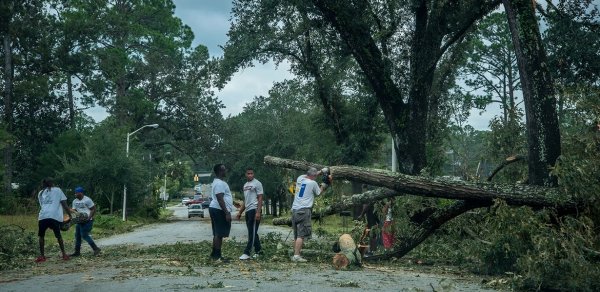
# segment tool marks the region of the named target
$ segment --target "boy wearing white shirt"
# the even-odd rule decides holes
[[[87,221],[83,222],[79,222],[76,224],[75,243],[75,252],[70,256],[75,257],[80,256],[81,245],[82,243],[82,239],[86,241],[90,246],[93,250],[95,256],[99,255],[100,250],[95,243],[90,235],[90,233],[93,227],[93,219],[96,211],[96,207],[93,201],[88,197],[84,195],[84,191],[83,187],[76,187],[75,190],[76,199],[72,203],[72,211],[75,211],[79,213],[85,213],[87,216]]]
[[[249,167],[246,171],[247,182],[243,185],[244,199],[244,205],[238,210],[237,219],[241,220],[241,215],[245,210],[246,212],[245,220],[248,232],[248,242],[243,254],[239,259],[244,260],[250,259],[250,252],[253,246],[255,259],[261,252],[261,246],[259,237],[257,232],[260,224],[263,201],[263,187],[261,182],[254,177],[254,169]]]
[[[233,209],[233,198],[229,186],[224,180],[226,173],[226,167],[222,164],[217,164],[212,168],[216,176],[212,184],[211,196],[212,200],[209,206],[209,213],[211,220],[211,225],[213,233],[213,240],[211,256],[212,260],[218,260],[225,262],[229,260],[223,258],[221,250],[223,238],[229,237],[231,226],[231,213]]]
[[[65,252],[64,245],[60,231],[60,226],[63,222],[63,208],[67,213],[69,217],[71,217],[71,213],[66,202],[67,198],[61,189],[53,186],[53,181],[51,178],[47,178],[42,181],[43,189],[38,194],[38,201],[41,208],[38,217],[38,231],[40,256],[34,261],[38,263],[47,261],[46,260],[44,249],[45,243],[45,233],[47,229],[51,229],[53,232],[59,244],[62,254],[62,260],[69,260],[69,256]]]

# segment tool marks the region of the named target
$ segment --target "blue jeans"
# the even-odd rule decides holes
[[[90,233],[93,227],[93,220],[91,220],[84,223],[76,224],[75,241],[75,250],[78,252],[81,248],[82,238],[91,246],[94,251],[98,248],[93,240],[90,235]]]

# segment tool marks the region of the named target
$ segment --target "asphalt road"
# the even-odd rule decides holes
[[[211,241],[213,237],[209,215],[207,209],[205,209],[205,218],[194,217],[187,219],[187,207],[183,206],[168,207],[174,211],[174,216],[176,220],[168,223],[154,224],[142,227],[137,229],[132,232],[113,236],[95,241],[100,247],[104,246],[121,245],[125,244],[145,246],[165,244],[173,244],[177,242],[188,242]],[[235,220],[235,212],[231,215],[234,217],[231,230],[230,237],[240,241],[247,241],[247,229],[243,217],[241,221]],[[269,225],[260,226],[258,234],[261,235],[271,232],[278,232],[283,234],[284,238],[289,234],[290,228],[286,227],[280,227]]]
[[[194,291],[198,290],[241,291],[358,291],[372,290],[381,291],[495,291],[483,288],[480,284],[481,279],[471,276],[429,274],[395,268],[368,266],[356,271],[336,271],[328,264],[302,263],[290,263],[283,269],[268,269],[260,268],[252,261],[238,261],[222,266],[199,266],[189,267],[179,266],[172,262],[166,263],[157,258],[138,259],[125,259],[121,261],[101,262],[88,267],[85,262],[87,258],[83,257],[66,263],[54,258],[47,262],[24,271],[11,271],[0,274],[0,291],[39,291],[43,292],[60,291]],[[119,245],[138,245],[142,248],[146,246],[182,242],[212,241],[212,234],[207,209],[204,219],[197,218],[187,219],[187,207],[172,207],[176,220],[169,223],[149,225],[129,233],[110,237],[96,241],[100,247]],[[231,235],[238,240],[247,240],[245,223],[234,220]],[[262,226],[258,233],[279,232],[286,236],[290,229],[286,227]],[[134,267],[137,260],[150,266],[142,272]],[[192,268],[195,276],[186,275]]]

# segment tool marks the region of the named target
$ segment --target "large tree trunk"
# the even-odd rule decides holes
[[[556,160],[561,153],[559,128],[553,87],[535,13],[534,2],[527,0],[503,0],[517,58],[526,112],[526,121],[528,148],[528,176],[530,184],[555,186],[558,179],[550,174],[550,167],[554,166]]]
[[[539,208],[547,207],[561,209],[573,209],[581,205],[578,200],[554,188],[513,184],[502,184],[472,183],[434,178],[406,175],[383,170],[349,166],[331,166],[330,170],[334,180],[345,179],[388,188],[400,193],[426,197],[431,197],[482,202],[489,202],[496,199],[501,199],[512,205],[524,205]],[[281,167],[301,170],[305,170],[312,166],[321,168],[325,166],[302,161],[297,161],[269,156],[266,156],[264,160],[266,164]]]
[[[420,244],[436,230],[445,223],[458,216],[472,209],[493,205],[491,201],[486,202],[472,201],[457,201],[454,204],[438,209],[424,221],[417,226],[417,230],[410,236],[400,238],[399,243],[392,252],[380,255],[369,257],[365,259],[371,261],[393,257],[397,257],[399,258],[405,255]]]
[[[481,184],[472,184],[456,181],[445,181],[440,179],[409,176],[380,170],[346,166],[334,166],[329,168],[335,180],[348,179],[374,185],[383,186],[391,189],[382,188],[345,198],[340,202],[335,203],[313,212],[312,218],[316,219],[337,213],[350,207],[406,194],[421,196],[458,199],[454,204],[437,209],[422,221],[417,223],[415,231],[410,235],[399,238],[399,243],[390,253],[366,258],[366,260],[377,260],[392,257],[401,257],[409,252],[421,243],[446,222],[470,210],[481,207],[491,206],[496,198],[504,200],[509,204],[556,208],[561,211],[574,210],[581,205],[577,200],[552,188],[520,185]],[[302,161],[297,161],[268,156],[265,156],[265,164],[300,170],[305,170],[311,167],[321,168],[325,166]],[[273,219],[273,225],[291,225],[291,217]]]
[[[3,42],[3,49],[5,54],[4,79],[5,86],[4,91],[4,121],[6,129],[8,133],[12,133],[13,115],[13,102],[12,98],[13,90],[13,77],[12,56],[12,52],[10,34],[8,27],[2,29],[4,31]],[[4,192],[6,196],[10,195],[12,192],[13,152],[13,148],[12,143],[8,143],[4,150]],[[8,20],[6,24],[8,26]]]
[[[353,55],[372,88],[384,115],[385,121],[395,141],[396,149],[400,156],[407,151],[401,146],[408,145],[409,137],[406,130],[408,114],[408,109],[402,99],[402,93],[394,83],[389,70],[385,65],[382,54],[370,33],[370,28],[366,21],[360,18],[364,11],[368,11],[365,1],[359,1],[352,4],[341,1],[313,0],[314,5],[320,10],[324,18],[335,27]]]
[[[69,121],[71,129],[75,129],[76,122],[75,111],[75,103],[72,90],[73,86],[72,81],[72,75],[69,73],[67,73],[67,96],[69,105]]]
[[[344,198],[340,201],[327,206],[319,210],[315,210],[312,214],[312,219],[317,219],[338,213],[354,206],[361,206],[366,203],[377,201],[387,198],[402,195],[395,191],[383,188],[377,188],[379,189],[364,192],[364,193],[357,194]],[[286,225],[291,226],[292,222],[290,217],[282,217],[278,218],[273,218],[273,225]]]

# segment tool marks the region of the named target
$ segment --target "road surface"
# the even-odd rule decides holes
[[[257,261],[237,261],[223,265],[190,265],[174,259],[157,256],[136,257],[126,253],[124,257],[107,255],[97,258],[85,256],[65,262],[53,257],[43,264],[33,264],[27,269],[0,273],[0,291],[38,291],[42,292],[91,291],[194,291],[198,290],[241,291],[363,291],[367,290],[386,291],[492,291],[481,286],[481,279],[474,276],[449,273],[445,275],[412,271],[398,267],[368,266],[356,271],[335,271],[328,263],[292,263],[285,260],[281,262]],[[110,252],[111,246],[127,245],[127,249],[145,248],[152,245],[172,244],[178,242],[195,242],[212,240],[210,223],[207,212],[204,219],[196,218],[188,219],[186,207],[172,207],[176,220],[169,223],[149,225],[129,233],[98,240],[97,244]],[[232,235],[239,241],[245,241],[247,236],[245,224],[235,220],[232,227]],[[262,226],[258,233],[279,232],[286,236],[290,229],[285,227]]]
[[[154,224],[142,227],[137,229],[132,232],[113,236],[95,241],[100,246],[122,245],[121,244],[149,246],[149,245],[170,244],[178,242],[189,243],[187,242],[212,241],[212,232],[210,220],[207,209],[205,209],[205,218],[194,217],[190,219],[187,218],[187,208],[183,206],[167,207],[174,211],[174,216],[176,220],[168,223]],[[239,241],[246,241],[248,237],[247,230],[243,217],[240,221],[234,219],[237,213],[233,213],[232,227],[230,237]],[[271,232],[277,232],[283,234],[284,238],[289,234],[290,228],[267,225],[259,227],[259,236]]]

